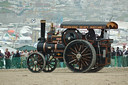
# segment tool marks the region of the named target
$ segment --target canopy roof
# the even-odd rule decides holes
[[[63,22],[60,26],[62,28],[74,28],[87,29],[117,29],[118,27],[118,25],[114,22],[93,22],[79,21],[67,21]]]
[[[32,46],[24,45],[26,46],[23,46],[19,48],[16,48],[21,51],[24,50],[24,51],[27,50],[27,51],[36,50],[36,48]]]

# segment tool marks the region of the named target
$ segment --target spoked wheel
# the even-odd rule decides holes
[[[45,72],[50,72],[54,71],[57,66],[57,61],[56,60],[52,55],[48,54],[46,56],[45,54],[46,64],[46,65],[44,69],[42,70]]]
[[[81,32],[80,34],[79,30],[75,29],[66,29],[62,34],[62,41],[64,45],[66,45],[73,40],[77,39],[81,39],[82,37]]]
[[[75,41],[71,41],[66,47],[64,51],[63,58],[64,56],[64,60],[66,64],[69,69],[75,72],[86,72],[91,69],[94,65],[96,61],[96,53],[94,48],[88,41],[82,40],[73,40]]]
[[[40,53],[38,52],[34,53],[33,53],[28,57],[27,61],[28,69],[32,72],[37,73],[41,72],[43,68],[44,68],[46,63],[45,60],[44,56]]]
[[[95,66],[91,68],[88,72],[97,72],[104,68],[104,66]]]

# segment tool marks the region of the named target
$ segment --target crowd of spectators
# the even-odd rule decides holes
[[[111,60],[111,65],[109,66],[114,67],[128,67],[128,48],[125,47],[127,46],[123,46],[123,50],[121,50],[118,46],[115,51],[115,48],[112,48],[112,52],[111,50],[112,53]]]
[[[36,52],[38,51],[36,50],[33,51],[32,49],[29,53],[27,50],[23,51],[16,50],[18,51],[14,52],[13,51],[11,52],[8,51],[8,48],[6,48],[4,55],[1,51],[0,49],[0,69],[4,68],[8,69],[13,68],[27,68],[27,58],[31,53]]]

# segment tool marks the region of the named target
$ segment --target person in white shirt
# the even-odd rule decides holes
[[[28,51],[26,49],[25,52],[22,53],[22,58],[21,56],[22,60],[22,66],[23,68],[27,68],[27,59],[29,55]]]
[[[25,49],[24,56],[26,57],[30,56],[29,55],[28,51],[26,50]]]
[[[126,57],[127,65],[128,67],[128,47],[125,53]]]
[[[122,62],[122,66],[125,67],[127,66],[127,55],[125,55],[126,50],[126,46],[124,44],[123,49],[123,53]]]

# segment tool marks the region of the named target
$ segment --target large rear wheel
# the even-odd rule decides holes
[[[66,47],[64,51],[63,58],[64,56],[64,60],[66,64],[69,69],[75,72],[86,72],[91,69],[94,65],[96,61],[96,53],[94,48],[88,41],[82,40],[74,40],[70,42]]]
[[[103,66],[95,66],[91,68],[88,72],[97,72],[103,69],[105,67]]]

